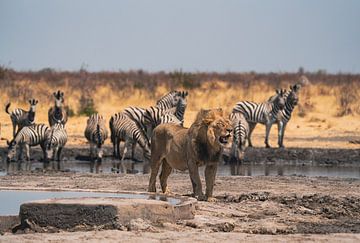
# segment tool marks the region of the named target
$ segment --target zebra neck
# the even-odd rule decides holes
[[[295,106],[290,103],[291,102],[286,102],[285,107],[283,111],[283,113],[285,116],[285,118],[289,119],[291,116],[292,111],[294,110]]]
[[[28,114],[28,119],[30,123],[34,123],[35,116],[35,112],[31,110],[30,110]]]
[[[60,107],[55,106],[54,117],[56,120],[62,120],[63,116],[62,118],[62,108]]]

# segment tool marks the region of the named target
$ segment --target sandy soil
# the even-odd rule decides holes
[[[114,241],[121,239],[128,241],[148,240],[161,241],[183,240],[188,239],[216,241],[221,240],[247,240],[260,241],[264,240],[281,241],[287,240],[292,241],[309,240],[324,241],[330,239],[335,241],[340,240],[356,241],[360,239],[360,184],[360,180],[350,179],[310,178],[302,177],[246,177],[235,176],[231,177],[217,177],[215,189],[215,195],[219,201],[213,203],[199,202],[197,208],[195,219],[179,221],[175,224],[142,222],[139,227],[126,228],[131,231],[106,231],[80,232],[72,233],[62,232],[54,234],[24,234],[14,235],[7,233],[0,238],[1,241],[36,241],[40,240],[54,241],[73,240],[84,241],[90,239],[96,241],[105,240]],[[79,190],[84,189],[94,191],[146,191],[148,180],[148,175],[87,174],[63,173],[28,173],[24,173],[0,177],[0,189],[59,190]],[[177,174],[170,175],[169,184],[174,194],[184,195],[191,192],[191,185],[187,174]],[[328,235],[314,235],[319,233]],[[347,233],[333,235],[333,233]]]

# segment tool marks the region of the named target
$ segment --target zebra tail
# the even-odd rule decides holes
[[[8,110],[11,104],[10,102],[6,105],[5,110],[7,114],[11,114],[10,113]]]
[[[100,130],[100,126],[101,125],[97,124],[97,129],[96,127],[97,131],[97,147],[100,148],[101,148],[101,141],[102,139]]]

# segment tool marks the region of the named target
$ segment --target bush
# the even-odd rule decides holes
[[[359,112],[359,108],[357,104],[356,104],[358,100],[359,96],[358,97],[357,89],[353,83],[352,84],[344,85],[341,87],[338,95],[339,109],[338,116],[342,116],[354,114]]]
[[[64,108],[68,116],[71,117],[75,116],[75,112],[74,111],[70,106],[66,105],[65,107],[64,105]]]
[[[95,113],[97,113],[93,99],[91,97],[82,95],[79,102],[80,102],[80,107],[78,113],[78,115],[82,115],[89,116]]]

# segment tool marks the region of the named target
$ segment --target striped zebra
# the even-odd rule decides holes
[[[144,166],[144,173],[146,173],[146,170],[149,165],[150,157],[150,146],[149,141],[146,136],[142,129],[131,119],[123,112],[119,112],[112,116],[109,123],[110,127],[111,135],[111,140],[113,144],[114,152],[115,157],[119,158],[119,162],[113,165],[118,172],[121,166],[122,173],[127,173],[123,162],[127,151],[131,148],[132,156],[132,160],[134,158],[135,146],[139,144],[143,151],[143,155],[145,159]],[[122,153],[120,153],[120,142],[125,142],[124,148]]]
[[[51,160],[55,160],[55,157],[57,157],[57,169],[60,170],[61,154],[62,150],[67,142],[67,137],[68,139],[67,133],[64,126],[60,123],[55,123],[50,129],[47,133],[46,136],[45,144],[46,152],[46,159],[47,163]]]
[[[19,145],[19,149],[20,147],[18,158],[18,168],[21,169],[21,163],[23,151],[25,147],[26,165],[26,169],[31,171],[30,156],[30,147],[40,145],[43,152],[44,158],[44,162],[46,158],[45,146],[46,134],[50,129],[47,125],[43,124],[34,124],[34,125],[23,127],[16,135],[11,142],[7,142],[8,146],[7,161],[8,165],[12,161],[13,161],[16,156],[16,150]],[[44,168],[46,168],[46,163],[44,163]]]
[[[285,100],[285,106],[277,118],[278,128],[278,146],[283,148],[284,146],[283,141],[285,130],[287,124],[291,118],[291,115],[293,111],[298,103],[299,99],[299,91],[302,85],[298,84],[294,84],[296,85],[290,85],[290,90],[289,90],[284,94]],[[269,102],[275,99],[277,97],[273,96],[269,98]]]
[[[59,90],[58,91],[53,93],[55,100],[54,106],[49,109],[48,112],[48,121],[50,126],[52,126],[57,123],[60,123],[64,125],[66,124],[68,119],[66,110],[65,110],[63,106],[64,102],[64,93]]]
[[[177,104],[179,99],[182,98],[187,98],[185,97],[189,94],[188,93],[187,91],[170,91],[170,92],[161,97],[156,103],[156,106],[165,109],[169,109],[173,107],[176,107]]]
[[[99,171],[102,161],[103,151],[102,146],[107,138],[108,136],[108,132],[105,124],[105,120],[102,115],[96,114],[92,114],[88,119],[86,128],[84,134],[86,138],[90,144],[90,150],[91,166],[90,171],[93,172],[93,168],[96,161],[96,173],[99,173]]]
[[[144,120],[144,116],[146,111],[147,110],[143,108],[135,107],[132,106],[125,109],[124,109],[123,113],[129,117],[132,120],[146,133],[148,129],[148,127],[146,127]],[[150,138],[151,137],[147,137],[149,141]]]
[[[9,102],[6,106],[5,110],[8,115],[9,113],[12,122],[13,128],[13,138],[15,137],[16,133],[16,127],[18,127],[17,131],[21,130],[22,127],[33,125],[35,122],[35,118],[36,106],[39,100],[31,99],[28,101],[30,105],[29,111],[26,111],[22,109],[18,108],[14,110],[10,113],[9,110],[11,103]]]
[[[175,107],[168,109],[166,109],[155,106],[156,107],[153,106],[145,110],[144,121],[147,127],[151,131],[147,133],[151,136],[152,132],[152,131],[155,127],[162,123],[167,122],[178,123],[179,120],[182,127],[184,120],[184,115],[187,104],[186,96],[179,98],[177,105]],[[173,119],[177,117],[177,120]]]
[[[284,90],[276,90],[276,94],[274,98],[265,102],[261,103],[257,103],[253,102],[245,101],[238,102],[233,108],[232,113],[236,113],[237,112],[242,113],[249,124],[249,128],[248,141],[249,147],[252,147],[251,135],[257,123],[265,124],[266,128],[265,144],[267,148],[271,148],[268,141],[270,129],[272,125],[277,119],[279,112],[284,108],[285,104],[285,100],[284,95],[286,91]]]
[[[235,161],[236,163],[236,173],[234,174],[239,174],[239,165],[243,160],[246,147],[246,142],[248,138],[249,130],[249,125],[245,118],[243,114],[236,112],[238,113],[231,113],[229,117],[232,123],[233,129],[233,141],[230,154],[230,162],[233,166]]]

